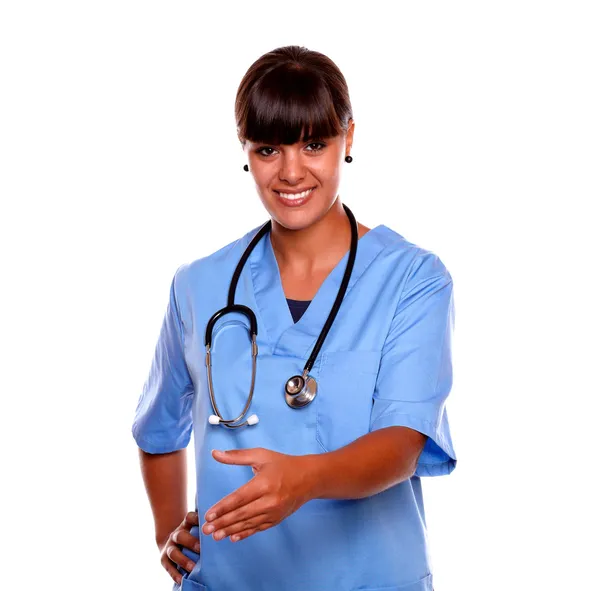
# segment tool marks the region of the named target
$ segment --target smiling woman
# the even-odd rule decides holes
[[[431,591],[433,586],[420,478],[452,473],[456,463],[445,405],[452,386],[451,337],[454,325],[453,279],[440,259],[383,224],[371,229],[359,223],[338,194],[344,163],[349,163],[355,125],[345,79],[329,57],[296,45],[273,50],[254,62],[240,83],[235,103],[237,133],[258,195],[270,220],[205,257],[180,265],[173,277],[168,305],[150,373],[138,402],[133,427],[154,517],[162,564],[182,591],[252,589],[279,591],[385,589],[389,591]],[[184,472],[180,451],[187,446],[194,430],[197,510],[188,513],[182,502]]]

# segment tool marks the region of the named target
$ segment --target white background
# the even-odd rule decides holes
[[[201,2],[103,1],[3,2],[0,9],[1,383],[2,503],[0,588],[86,590],[129,589],[170,590],[172,580],[159,564],[151,516],[130,431],[135,405],[147,374],[175,269],[240,237],[266,219],[235,134],[234,96],[245,70],[262,54],[281,45],[299,44],[331,56],[347,78],[356,122],[352,164],[344,166],[340,196],[367,227],[384,224],[439,256],[454,277],[456,312],[454,351],[455,380],[447,411],[459,462],[453,475],[423,480],[435,591],[593,588],[598,579],[597,441],[599,408],[598,219],[600,143],[599,18],[594,2],[375,2],[227,3],[219,9]],[[190,463],[190,509],[193,505],[193,467]]]

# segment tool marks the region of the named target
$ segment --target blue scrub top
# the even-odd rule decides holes
[[[211,457],[211,451],[260,447],[292,455],[326,453],[337,449],[374,430],[392,426],[407,426],[428,436],[414,476],[380,493],[363,499],[313,499],[276,526],[236,543],[215,540],[195,527],[191,532],[200,538],[201,555],[184,550],[197,564],[174,589],[186,591],[333,591],[429,591],[433,587],[420,477],[450,474],[456,463],[445,404],[452,385],[451,341],[455,317],[452,277],[437,255],[414,244],[382,224],[360,238],[354,268],[342,305],[311,371],[319,384],[315,401],[299,410],[287,406],[283,389],[287,378],[301,373],[334,302],[346,265],[348,253],[329,274],[299,321],[295,323],[286,300],[269,233],[261,239],[246,262],[237,287],[235,302],[252,308],[258,320],[258,355],[255,391],[250,412],[259,415],[259,424],[232,430],[207,422],[213,411],[208,393],[204,341],[206,324],[213,313],[225,305],[231,277],[244,250],[259,227],[209,256],[179,266],[173,277],[168,304],[151,367],[136,408],[132,432],[139,447],[150,453],[165,453],[185,448],[194,432],[197,502],[201,525],[207,510],[253,477],[251,466],[224,465]],[[225,419],[237,417],[247,401],[252,366],[246,317],[236,313],[220,318],[213,331],[213,378],[217,404]]]

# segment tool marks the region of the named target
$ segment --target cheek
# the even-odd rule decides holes
[[[334,186],[338,182],[340,173],[341,165],[338,157],[340,153],[332,151],[327,157],[321,160],[313,169],[313,174],[323,186]]]
[[[263,193],[268,197],[271,192],[270,188],[277,179],[277,168],[260,161],[250,162],[251,172],[253,175],[256,188],[259,193]]]
[[[335,197],[339,187],[339,172],[335,169],[334,169],[324,167],[314,171],[314,175],[319,184],[320,199],[328,200],[328,197]]]
[[[269,198],[270,191],[269,187],[270,185],[269,176],[265,174],[263,170],[259,170],[253,169],[254,174],[253,175],[256,189],[261,199]]]
[[[256,181],[256,190],[259,198],[262,205],[269,214],[273,215],[274,211],[277,206],[276,198],[272,192],[269,187],[269,183],[263,184],[261,180],[257,178]]]
[[[269,189],[263,189],[257,185],[257,192],[260,200],[263,206],[270,213],[272,206],[273,200],[269,194]]]

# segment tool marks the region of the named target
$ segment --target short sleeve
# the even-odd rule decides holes
[[[175,289],[177,276],[182,266],[176,272],[171,283],[169,303],[164,317],[149,374],[144,385],[136,407],[132,430],[133,437],[140,448],[149,453],[157,454],[166,453],[187,447],[191,438],[192,426],[192,412],[193,386],[184,357],[183,334]]]
[[[403,288],[383,349],[381,363],[374,393],[370,427],[370,431],[391,426],[405,426],[421,432],[428,438],[419,459],[415,476],[436,476],[452,473],[456,464],[456,457],[452,443],[446,407],[446,402],[452,388],[452,337],[454,329],[455,313],[452,277],[437,256],[429,251],[422,251],[414,260]]]

